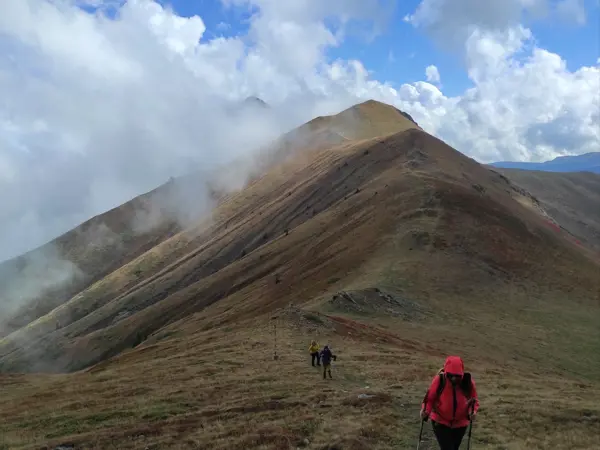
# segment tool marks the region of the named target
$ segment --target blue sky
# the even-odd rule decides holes
[[[402,84],[423,80],[425,68],[432,64],[438,67],[441,74],[443,87],[445,94],[451,96],[459,95],[471,85],[459,55],[442,49],[424,33],[402,19],[415,11],[421,0],[403,0],[396,3],[393,14],[386,28],[372,40],[366,39],[364,34],[357,33],[349,35],[340,47],[328,49],[328,56],[331,61],[339,58],[347,60],[354,58],[359,59],[377,80],[390,83],[396,87]],[[575,70],[583,65],[593,66],[600,55],[599,45],[600,39],[600,0],[585,0],[587,19],[585,25],[578,25],[562,22],[552,18],[531,21],[523,20],[523,24],[531,29],[539,47],[561,55],[566,61],[569,70]],[[220,0],[172,0],[159,2],[166,6],[170,5],[177,14],[187,17],[198,15],[204,20],[207,30],[204,38],[209,39],[216,36],[231,36],[244,35],[247,31],[250,11],[244,11],[240,8],[226,8]]]

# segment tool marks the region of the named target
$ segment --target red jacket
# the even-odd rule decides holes
[[[438,399],[436,394],[440,381],[437,374],[431,383],[422,407],[428,414],[432,421],[454,428],[465,427],[469,425],[469,412],[470,414],[469,399],[474,403],[474,412],[478,412],[479,404],[475,383],[472,379],[470,398],[467,398],[459,385],[453,386],[449,379],[445,380],[444,387]],[[464,376],[464,367],[462,359],[457,356],[449,356],[446,360],[444,367],[444,372]]]

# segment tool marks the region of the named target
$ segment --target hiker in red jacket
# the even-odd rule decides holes
[[[458,450],[470,422],[475,416],[479,408],[479,403],[475,384],[469,373],[465,373],[462,359],[457,356],[449,356],[446,360],[443,370],[434,378],[423,401],[421,412],[421,419],[425,421],[431,416],[433,430],[441,450]]]

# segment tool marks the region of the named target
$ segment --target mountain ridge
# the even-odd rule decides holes
[[[79,370],[103,360],[108,355],[115,355],[139,339],[136,335],[129,334],[128,330],[135,329],[145,335],[152,333],[179,317],[179,313],[174,317],[161,304],[174,311],[180,311],[185,303],[178,303],[179,307],[168,306],[170,301],[179,302],[178,298],[188,302],[190,289],[202,289],[203,279],[209,279],[223,271],[229,271],[254,252],[272,244],[272,235],[278,236],[275,240],[280,240],[285,232],[289,233],[311,221],[314,216],[327,213],[328,209],[342,201],[348,201],[357,195],[361,195],[362,180],[355,168],[351,172],[355,183],[351,186],[345,185],[345,189],[336,192],[330,203],[322,204],[318,202],[308,205],[304,199],[297,205],[292,195],[276,197],[272,200],[286,208],[287,202],[292,201],[292,211],[297,211],[299,205],[303,209],[301,215],[297,217],[299,211],[294,213],[290,222],[280,222],[276,228],[266,225],[277,217],[287,217],[279,207],[270,210],[261,205],[268,197],[268,191],[273,185],[273,178],[263,178],[249,186],[250,193],[257,189],[263,194],[252,196],[243,201],[254,213],[248,216],[227,217],[224,223],[235,229],[227,233],[222,230],[218,222],[213,225],[195,242],[185,239],[185,243],[180,245],[186,252],[165,269],[159,269],[166,264],[164,258],[162,263],[156,267],[155,275],[150,276],[149,268],[145,270],[140,281],[134,280],[130,288],[96,310],[99,300],[92,300],[91,307],[82,315],[80,311],[74,316],[69,307],[73,306],[76,310],[81,311],[81,300],[73,305],[68,303],[54,313],[54,319],[42,318],[17,334],[9,335],[4,342],[0,341],[0,362],[5,368],[12,367],[20,371],[26,370],[32,362],[38,371],[43,366],[45,358],[50,357],[48,368],[54,369],[61,367],[59,361],[64,361],[63,370]],[[322,176],[336,178],[342,176],[341,169],[345,164],[358,168],[361,160],[375,157],[374,164],[388,171],[387,161],[404,161],[397,169],[415,183],[414,189],[423,183],[420,173],[424,169],[426,174],[434,175],[436,181],[429,188],[425,187],[424,193],[430,192],[434,199],[432,205],[443,208],[447,215],[451,209],[442,206],[446,203],[454,209],[466,201],[465,205],[475,202],[483,195],[489,197],[493,191],[496,204],[501,209],[496,211],[481,203],[478,209],[487,212],[487,222],[500,213],[498,219],[509,212],[498,212],[506,208],[513,209],[518,207],[520,217],[529,216],[528,221],[537,221],[536,229],[545,239],[557,240],[554,245],[564,246],[564,258],[568,254],[577,255],[577,247],[564,237],[556,237],[545,225],[545,218],[540,215],[539,211],[523,207],[513,199],[514,192],[508,182],[499,176],[495,177],[486,169],[481,167],[473,160],[457,152],[436,139],[417,129],[408,129],[386,137],[362,140],[339,147],[337,152],[319,149],[312,151],[328,168],[338,158],[348,158],[340,168],[339,164],[336,169],[326,169]],[[457,251],[456,257],[460,259],[460,254],[467,248],[462,243],[456,248],[450,245],[449,235],[422,231],[408,240],[417,239],[412,245],[420,248],[445,249],[445,253],[453,249]],[[480,258],[487,253],[489,260],[486,265],[494,261],[490,270],[499,276],[508,269],[509,260],[501,263],[497,251],[485,251],[482,246],[483,242],[478,241]],[[50,330],[60,344],[52,350],[53,340],[44,340],[52,346],[33,340],[28,346],[28,351],[23,346],[15,351],[11,341],[20,342],[26,335],[30,338],[34,335],[42,336]],[[419,208],[407,216],[408,220],[418,220],[421,215],[438,217],[439,213],[427,206],[425,210]],[[230,289],[223,291],[209,291],[202,296],[214,298],[209,302],[217,302],[226,296],[233,295],[236,291]],[[131,327],[129,323],[137,315],[147,316],[152,309],[156,310],[147,326],[141,324]],[[322,182],[322,194],[318,195],[311,189],[301,188],[301,198],[322,198],[329,183]],[[148,260],[156,250],[152,250],[137,257],[136,267],[148,267],[152,265]],[[213,242],[218,242],[229,235],[232,231],[237,231],[237,237],[224,247],[214,247]],[[531,233],[528,226],[516,222],[514,230],[509,233]],[[125,334],[107,340],[115,343],[106,345],[107,337],[106,332],[112,333],[119,329]],[[124,272],[120,268],[117,272],[121,278],[127,273],[130,279],[137,269],[132,268]],[[377,148],[396,148],[406,148],[403,152],[397,154]],[[266,272],[259,272],[259,279],[274,271],[276,266],[265,267]],[[529,278],[533,279],[534,267],[527,263],[520,268],[528,267]],[[304,175],[298,175],[304,180],[312,170],[310,165],[303,169]],[[471,285],[479,278],[487,279],[487,275],[480,274],[471,280]],[[278,176],[285,187],[291,178]],[[170,246],[173,239],[182,239],[175,236],[162,244]],[[91,348],[98,348],[101,352],[96,357]],[[253,224],[245,225],[250,217],[254,217]],[[198,251],[190,251],[193,245],[199,245]],[[436,287],[436,282],[429,280],[428,284]],[[218,259],[212,259],[216,254],[222,254]],[[228,201],[220,206],[227,209]],[[361,171],[369,170],[369,166],[364,166]],[[542,259],[537,264],[545,267]],[[366,211],[368,206],[363,205],[361,210]],[[457,277],[464,278],[462,274],[453,274]],[[54,320],[58,323],[60,327],[54,327]],[[94,345],[92,338],[99,340]],[[505,245],[512,245],[509,241],[505,241]],[[200,308],[208,306],[202,302]],[[438,171],[445,176],[435,175]],[[235,194],[229,201],[235,201]],[[86,349],[83,355],[79,349]],[[62,336],[72,336],[66,340]],[[66,353],[57,349],[67,349]],[[433,149],[440,153],[432,153]],[[426,239],[423,247],[422,239]],[[486,182],[481,181],[489,177]],[[255,211],[259,212],[258,218]],[[235,227],[240,227],[239,232]],[[472,254],[470,249],[467,254]]]
[[[562,227],[585,245],[600,252],[600,210],[597,206],[600,202],[600,174],[589,172],[563,172],[529,171],[518,169],[506,169],[496,168],[495,170],[509,178],[517,185],[523,188],[551,218],[552,222]]]
[[[421,396],[447,354],[460,354],[479,384],[482,405],[477,434],[478,444],[496,448],[543,448],[550,440],[556,449],[591,448],[596,442],[596,422],[587,418],[600,416],[595,394],[600,394],[597,324],[600,320],[600,257],[575,241],[567,230],[549,225],[561,222],[544,197],[531,192],[504,170],[485,167],[430,134],[392,106],[373,101],[360,103],[336,115],[313,119],[276,142],[241,189],[215,193],[214,209],[165,235],[151,227],[146,240],[156,244],[114,270],[0,340],[0,434],[10,448],[55,447],[68,442],[77,447],[136,449],[157,446],[180,448],[285,448],[308,445],[318,448],[370,449],[413,448]],[[312,339],[331,345],[338,357],[333,367],[333,380],[322,380],[305,350]]]

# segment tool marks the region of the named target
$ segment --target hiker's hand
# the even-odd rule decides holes
[[[424,421],[426,421],[428,418],[429,415],[424,409],[420,411],[420,418]]]

